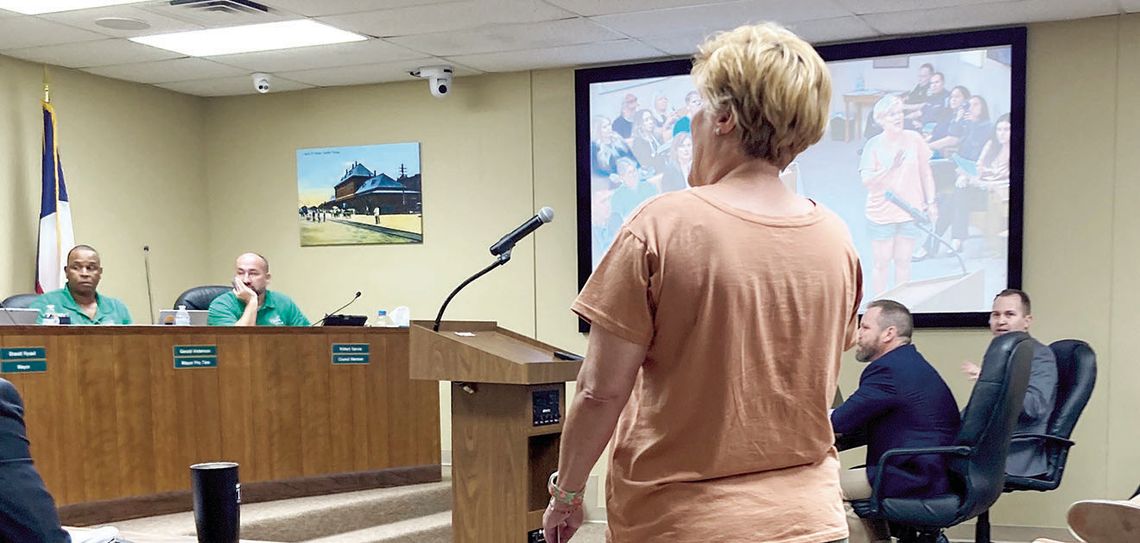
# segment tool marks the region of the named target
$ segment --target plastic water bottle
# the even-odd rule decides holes
[[[180,305],[177,310],[175,314],[174,324],[177,326],[189,326],[191,323],[190,315],[187,310],[185,305]]]
[[[863,75],[859,74],[856,78],[855,83],[855,91],[861,91],[865,90],[865,83]]]
[[[380,309],[378,313],[376,326],[381,327],[393,327],[397,326],[395,322],[391,318],[388,314],[386,310]]]
[[[42,319],[42,325],[59,325],[60,323],[59,317],[56,313],[55,306],[50,304],[46,306],[45,313]]]

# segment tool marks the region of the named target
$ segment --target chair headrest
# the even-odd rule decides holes
[[[1056,358],[1058,381],[1056,406],[1049,425],[1048,434],[1069,439],[1078,419],[1092,394],[1095,384],[1097,371],[1095,351],[1084,341],[1070,339],[1053,342],[1050,347]]]
[[[22,293],[9,296],[3,300],[2,305],[7,308],[29,308],[34,301],[40,296],[34,293]]]
[[[211,302],[219,296],[231,290],[233,287],[226,285],[205,285],[191,288],[182,293],[175,302],[172,309],[177,309],[180,305],[185,305],[188,310],[207,310]]]
[[[1028,382],[1029,362],[1025,363],[1023,369],[1017,362],[1016,354],[1027,355],[1031,363],[1033,346],[1029,336],[1023,332],[1011,332],[994,337],[984,356],[981,372],[962,415],[962,424],[955,444],[971,446],[977,443],[997,420],[998,410],[1007,399],[1011,392],[1021,391],[1015,403],[1020,407]]]

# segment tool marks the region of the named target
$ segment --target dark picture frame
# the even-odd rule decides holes
[[[826,62],[836,62],[917,55],[991,48],[1008,47],[1008,51],[997,54],[987,52],[984,57],[1009,67],[1010,86],[1008,112],[1013,129],[1010,136],[1008,223],[1008,240],[1006,248],[1005,288],[1021,288],[1022,270],[1026,115],[1025,110],[1026,82],[1026,27],[1007,28],[906,37],[819,46],[817,50]],[[593,119],[590,100],[591,84],[618,84],[613,92],[621,92],[620,82],[630,81],[631,88],[641,80],[689,74],[691,58],[577,70],[575,76],[578,251],[579,290],[583,287],[593,269],[595,255],[592,232],[591,123]],[[933,312],[914,312],[916,327],[943,327],[948,328],[985,327],[988,322],[989,311]],[[588,326],[580,321],[580,331],[587,332]]]

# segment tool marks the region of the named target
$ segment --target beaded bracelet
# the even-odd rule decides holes
[[[548,491],[555,502],[561,504],[577,507],[583,503],[584,489],[576,492],[568,491],[562,489],[557,485],[558,473],[557,470],[550,475],[548,481]]]

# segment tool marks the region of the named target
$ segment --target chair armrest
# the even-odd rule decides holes
[[[1075,445],[1075,442],[1061,437],[1047,434],[1025,433],[1011,435],[1011,442],[1020,441],[1039,440],[1048,442],[1049,441],[1060,443],[1070,447]]]
[[[836,439],[835,444],[838,451],[843,451],[867,445],[868,440],[868,436],[865,429],[860,429],[853,432],[842,434],[836,434]]]
[[[883,469],[893,457],[906,457],[928,455],[937,455],[968,456],[972,450],[969,446],[942,446],[940,447],[906,448],[892,449],[887,451],[880,457],[880,461],[875,480],[872,485],[872,494],[870,498],[876,509],[879,502],[877,495],[881,484],[881,479],[885,470]]]

